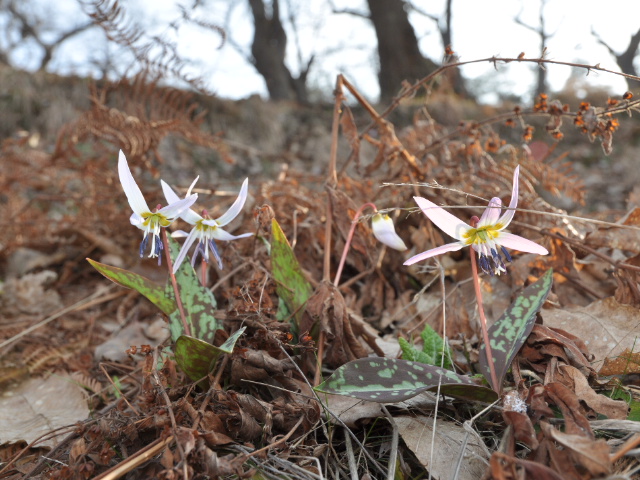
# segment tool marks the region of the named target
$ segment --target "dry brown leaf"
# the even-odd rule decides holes
[[[545,325],[564,329],[570,332],[579,333],[593,355],[596,368],[608,357],[614,357],[621,354],[625,349],[631,348],[635,345],[640,334],[640,309],[618,303],[612,296],[595,302],[585,307],[545,310],[540,311]]]
[[[602,367],[599,372],[599,375],[605,376],[618,375],[623,375],[633,373],[640,373],[640,352],[633,353],[630,349],[625,349],[619,356],[611,358],[606,358]]]
[[[494,452],[490,460],[491,472],[491,479],[496,480],[519,480],[523,478],[527,479],[544,480],[567,480],[543,464],[510,456],[500,452]],[[516,467],[521,468],[525,472],[517,472]]]
[[[327,411],[331,413],[327,416],[327,420],[332,423],[336,423],[336,417],[350,428],[355,427],[364,420],[384,416],[381,405],[378,403],[365,401],[342,395],[322,394],[320,398],[323,401]]]
[[[590,247],[600,247],[613,248],[640,254],[640,235],[637,230],[616,228],[614,227],[607,227],[605,228],[600,228],[595,232],[587,236],[587,242]],[[640,207],[635,207],[626,214],[618,223],[622,225],[640,227]]]
[[[535,450],[538,448],[538,439],[537,441],[535,430],[530,418],[526,414],[514,411],[508,411],[504,410],[502,414],[507,425],[511,425],[513,429],[515,440],[521,442],[529,447],[530,449]]]
[[[336,368],[350,361],[367,356],[367,352],[354,333],[346,306],[344,298],[338,289],[332,284],[328,282],[322,282],[307,302],[307,306],[300,327],[301,332],[307,332],[316,330],[325,332],[327,338],[323,360],[328,366]]]
[[[610,419],[624,419],[627,417],[629,408],[626,402],[621,400],[614,400],[603,395],[597,394],[589,384],[587,379],[579,370],[572,366],[568,365],[561,365],[558,369],[556,378],[574,391],[578,398],[599,414],[603,415]]]
[[[458,479],[465,480],[474,480],[481,478],[486,468],[485,461],[489,459],[490,454],[480,437],[464,429],[461,425],[441,419],[437,419],[433,457],[433,464],[431,464],[431,458],[433,423],[433,417],[417,416],[400,416],[394,418],[400,435],[407,445],[434,478],[453,478],[456,470],[458,456],[464,442],[468,440],[465,448]]]
[[[23,440],[29,443],[43,435],[57,428],[70,425],[86,419],[89,415],[89,410],[84,392],[75,383],[72,379],[52,374],[48,379],[37,378],[31,379],[21,384],[14,389],[6,392],[0,400],[0,444],[17,442]],[[42,441],[37,445],[53,447],[58,443],[58,437],[52,436]]]
[[[575,463],[588,470],[591,475],[595,477],[610,473],[612,467],[609,455],[611,450],[604,439],[595,440],[578,435],[563,433],[553,427],[545,422],[541,422],[541,428],[545,435],[559,443],[569,451],[572,458]]]

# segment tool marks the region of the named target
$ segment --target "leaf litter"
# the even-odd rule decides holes
[[[602,220],[572,218],[537,195],[542,188],[582,202],[587,194],[561,149],[584,133],[601,138],[609,150],[614,129],[606,126],[613,107],[579,107],[575,114],[592,122],[561,142],[539,137],[552,145],[544,158],[536,158],[517,146],[531,134],[524,109],[512,114],[525,126],[504,128],[505,114],[451,128],[438,124],[429,114],[429,95],[409,126],[400,129],[372,108],[342,76],[337,98],[344,100],[343,88],[355,95],[365,114],[342,103],[344,136],[336,142],[338,167],[325,178],[294,168],[282,169],[276,178],[251,179],[253,215],[243,215],[232,230],[256,232],[256,237],[220,245],[224,269],[210,267],[203,276],[199,266],[191,279],[206,279],[202,293],[185,301],[206,312],[190,322],[193,338],[177,327],[162,335],[130,336],[134,344],[125,346],[129,328],[139,331],[159,320],[179,326],[170,295],[165,293],[166,273],[147,260],[133,260],[139,237],[129,224],[115,174],[116,141],[83,133],[84,144],[60,137],[55,157],[19,138],[2,142],[0,169],[7,213],[2,236],[2,262],[9,265],[26,248],[56,261],[36,262],[5,281],[0,299],[2,346],[0,381],[5,399],[18,396],[20,389],[66,379],[49,396],[71,398],[65,387],[82,394],[80,403],[65,402],[60,413],[44,401],[44,420],[53,415],[63,423],[47,423],[51,434],[40,438],[19,424],[19,414],[3,416],[2,478],[190,478],[221,477],[264,478],[327,478],[332,470],[348,476],[350,458],[361,475],[384,479],[390,467],[398,478],[436,477],[479,478],[594,478],[637,470],[634,456],[624,456],[639,443],[624,422],[638,402],[633,376],[638,370],[636,338],[638,294],[637,205]],[[481,379],[473,378],[484,356],[477,314],[469,299],[469,252],[451,252],[434,264],[401,266],[410,255],[445,244],[448,238],[413,211],[412,195],[426,195],[437,205],[456,206],[459,218],[479,213],[489,197],[508,197],[515,165],[522,169],[518,222],[510,230],[544,244],[550,256],[516,255],[508,276],[482,278],[483,294],[492,299],[492,318],[498,319],[512,302],[553,268],[553,285],[539,315],[532,314],[500,371],[502,401]],[[360,404],[356,398],[332,396],[328,402],[313,388],[352,361],[392,372],[404,361],[382,356],[402,339],[418,342],[425,322],[449,344],[455,371],[443,371],[436,365],[416,364],[414,391],[428,389],[433,400],[418,406],[396,402],[387,406],[397,426],[390,426],[378,403]],[[374,199],[380,210],[388,209],[410,252],[400,253],[377,244],[366,218],[359,223],[340,284],[334,285],[327,274],[335,271],[357,206]],[[86,256],[136,272],[118,283],[146,291],[146,296],[121,290],[98,290],[107,281],[83,260]],[[158,142],[138,142],[136,170],[161,161],[153,155]],[[428,371],[465,384],[455,389],[441,379],[428,387],[416,387]],[[112,338],[125,355],[95,358],[94,352]],[[396,465],[387,465],[395,428],[401,437]],[[534,111],[548,114],[557,130],[561,115],[544,101]],[[109,84],[109,94],[130,98],[129,83]],[[224,145],[224,160],[232,163],[244,150]],[[212,216],[219,216],[234,199],[222,197]],[[360,151],[371,146],[378,153],[369,159]],[[56,317],[63,304],[78,306]],[[47,448],[48,462],[33,454]],[[376,385],[377,379],[364,374],[361,381]],[[79,181],[90,195],[77,195]],[[143,191],[153,192],[148,176]],[[152,135],[141,126],[137,136]]]

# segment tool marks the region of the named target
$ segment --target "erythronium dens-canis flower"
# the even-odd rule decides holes
[[[151,236],[151,245],[149,257],[158,257],[158,264],[162,263],[160,253],[164,247],[160,237],[160,229],[169,226],[181,213],[189,208],[197,199],[197,194],[191,195],[184,199],[173,202],[163,208],[157,207],[153,212],[148,206],[142,194],[131,173],[124,152],[119,152],[118,168],[119,178],[133,213],[130,218],[131,224],[144,231],[144,236],[139,248],[140,258],[143,256]]]
[[[403,265],[411,265],[415,263],[447,252],[459,250],[470,245],[477,253],[479,257],[479,264],[484,272],[492,275],[507,271],[502,256],[510,263],[511,257],[506,248],[543,255],[549,254],[547,249],[540,245],[522,237],[506,232],[505,229],[513,219],[518,199],[518,187],[519,165],[514,171],[512,194],[508,209],[501,216],[502,202],[497,196],[491,199],[488,206],[475,227],[464,222],[432,202],[421,197],[414,197],[415,201],[426,216],[443,231],[457,240],[457,242],[447,244],[426,251],[416,255],[407,260]]]
[[[198,256],[202,255],[206,263],[209,261],[209,250],[210,248],[219,265],[222,270],[222,262],[216,247],[215,240],[229,241],[252,236],[254,233],[247,233],[235,236],[220,228],[232,222],[243,208],[248,192],[248,177],[243,183],[237,199],[225,213],[214,221],[205,209],[202,216],[190,209],[184,210],[180,215],[182,219],[193,226],[174,264],[174,274],[186,257],[188,251],[193,243],[198,239],[198,244],[191,262],[194,266]],[[163,191],[168,202],[179,200],[178,196],[169,185],[161,181]],[[188,196],[198,179],[196,178],[188,190]]]
[[[404,242],[396,233],[393,221],[387,214],[376,212],[372,218],[372,230],[375,237],[382,243],[390,247],[400,251],[406,250],[407,248]]]

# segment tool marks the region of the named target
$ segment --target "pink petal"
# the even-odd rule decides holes
[[[436,225],[447,234],[458,240],[462,240],[463,234],[471,228],[470,226],[434,203],[421,197],[414,197],[414,199],[425,215]]]
[[[490,201],[488,206],[483,213],[478,223],[478,227],[481,227],[489,225],[495,225],[499,219],[502,209],[502,203],[501,199],[497,197],[493,197]]]
[[[547,255],[549,253],[547,249],[536,243],[520,236],[505,232],[500,232],[499,236],[495,240],[496,244],[515,250],[543,255]]]
[[[516,209],[518,201],[519,189],[519,165],[515,168],[513,180],[512,194],[509,206],[506,211],[498,221],[502,226],[504,228],[509,225],[515,214]]]
[[[408,266],[428,258],[442,254],[447,252],[460,250],[466,246],[462,243],[457,242],[443,245],[429,250],[416,255],[405,261],[403,265]]]

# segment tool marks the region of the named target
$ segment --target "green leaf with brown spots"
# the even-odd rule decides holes
[[[218,348],[204,341],[190,336],[182,335],[177,339],[175,349],[175,359],[177,364],[187,375],[193,381],[200,381],[198,385],[205,389],[210,385],[206,377],[213,370],[219,357],[225,353],[231,353],[239,337],[244,331],[246,327],[242,327],[227,339],[225,343]]]
[[[477,384],[469,377],[439,367],[403,360],[378,357],[368,357],[349,362],[335,370],[331,377],[314,389],[320,392],[350,396],[359,399],[382,403],[397,403],[408,399],[424,391],[437,391],[439,383],[442,394],[475,401],[492,402],[497,399],[497,394],[493,391]]]
[[[164,287],[136,273],[116,267],[103,264],[87,258],[87,260],[96,270],[115,283],[124,287],[136,290],[159,308],[164,313],[169,315],[177,309],[176,302],[172,296],[167,296]]]
[[[501,391],[504,378],[515,356],[528,337],[535,323],[536,315],[544,303],[551,289],[553,281],[553,271],[550,269],[534,283],[525,288],[522,292],[504,313],[488,330],[489,337],[498,385],[492,385],[495,391]],[[487,360],[485,344],[481,344],[479,358],[479,369],[491,385],[491,375]]]
[[[289,243],[280,226],[277,221],[273,218],[272,225],[271,257],[272,267],[272,275],[276,282],[276,292],[279,298],[283,300],[289,313],[293,316],[297,328],[304,313],[304,306],[313,292],[313,288],[302,272],[301,268]]]
[[[213,342],[216,330],[221,327],[214,315],[217,304],[216,300],[212,292],[201,284],[196,274],[187,256],[175,274],[180,296],[185,313],[186,320],[191,332],[191,336],[209,343]],[[179,310],[175,309],[169,317],[169,327],[172,340],[177,342],[178,338],[185,333]],[[180,245],[169,236],[169,242],[171,257],[174,262],[180,250]],[[169,277],[165,289],[165,295],[175,302],[174,288]]]

